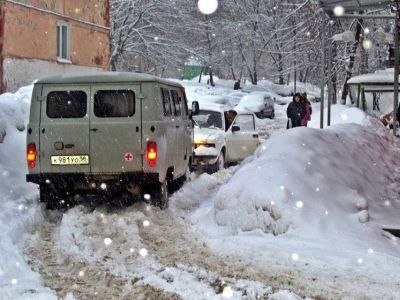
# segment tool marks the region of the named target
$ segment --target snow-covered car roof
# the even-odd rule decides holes
[[[231,109],[229,106],[220,104],[206,103],[200,103],[199,106],[200,106],[200,110],[206,110],[222,112],[222,113]]]
[[[77,74],[61,74],[40,79],[34,84],[58,84],[81,83],[114,83],[137,82],[156,82],[170,85],[178,87],[183,87],[182,85],[176,82],[170,80],[166,80],[159,77],[143,73],[123,72],[84,72]]]
[[[273,105],[273,99],[269,93],[265,92],[254,92],[252,93],[247,95],[242,98],[239,103],[235,108],[235,109],[243,111],[250,110],[248,111],[257,112],[263,110],[265,107],[266,102]]]

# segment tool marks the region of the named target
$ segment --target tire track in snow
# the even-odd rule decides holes
[[[26,241],[25,254],[28,262],[34,271],[40,274],[45,286],[50,288],[55,291],[58,297],[62,299],[69,294],[73,294],[79,300],[90,299],[180,299],[175,294],[166,292],[147,284],[140,283],[138,278],[130,278],[117,276],[107,268],[100,262],[93,263],[82,260],[72,256],[62,254],[57,245],[55,235],[59,227],[59,220],[56,222],[43,219],[33,227],[33,235]]]

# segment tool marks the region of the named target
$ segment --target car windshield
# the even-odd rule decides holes
[[[206,128],[214,129],[215,128],[221,129],[223,128],[222,123],[222,116],[220,112],[213,111],[207,110],[200,110],[199,114],[193,117],[194,120],[199,127]]]

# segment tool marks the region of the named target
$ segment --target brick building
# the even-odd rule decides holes
[[[109,50],[110,46],[109,21],[109,0],[0,0],[0,91],[16,91],[20,86],[27,85],[37,78],[64,72],[77,72],[91,70],[109,70]]]

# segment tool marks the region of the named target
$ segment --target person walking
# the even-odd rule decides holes
[[[311,104],[308,99],[307,97],[307,93],[305,92],[302,94],[301,101],[305,108],[306,112],[305,116],[301,119],[301,126],[303,126],[307,127],[308,121],[312,120],[311,119],[312,112],[312,108]]]
[[[301,102],[301,97],[300,93],[296,93],[293,97],[293,100],[289,105],[287,109],[288,124],[287,129],[291,128],[298,127],[302,126],[301,123],[302,120],[306,114],[306,110],[305,106]]]

